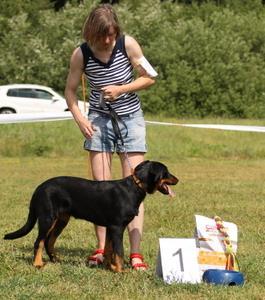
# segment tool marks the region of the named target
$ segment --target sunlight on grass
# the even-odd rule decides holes
[[[93,225],[81,220],[72,219],[56,244],[56,248],[62,260],[59,264],[51,264],[45,254],[44,259],[48,262],[43,270],[36,270],[32,267],[33,245],[37,231],[37,227],[25,237],[14,241],[1,241],[0,246],[0,299],[123,299],[263,299],[265,294],[264,280],[265,266],[264,244],[265,168],[265,140],[263,134],[230,132],[172,127],[147,126],[149,151],[145,158],[164,162],[181,181],[174,189],[176,197],[171,199],[158,193],[148,196],[145,201],[145,221],[142,251],[150,267],[147,272],[134,272],[128,268],[124,274],[114,274],[101,268],[91,269],[86,266],[85,260],[96,244]],[[28,205],[32,192],[39,183],[53,176],[68,175],[83,177],[92,177],[88,169],[87,154],[82,148],[83,139],[73,122],[66,121],[41,124],[6,125],[0,128],[2,142],[0,148],[0,201],[2,216],[0,223],[0,237],[24,224],[28,211]],[[209,217],[220,215],[224,220],[236,223],[239,229],[238,256],[242,271],[247,279],[244,287],[230,287],[210,286],[205,284],[195,285],[174,284],[166,285],[155,274],[159,237],[189,238],[193,236],[195,223],[194,214],[201,214]],[[119,158],[115,157],[113,163],[114,178],[120,178]],[[126,261],[128,261],[129,249],[128,235],[126,231],[124,239]],[[11,136],[15,142],[9,143]]]

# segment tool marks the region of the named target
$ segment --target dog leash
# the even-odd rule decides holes
[[[126,137],[128,133],[128,129],[125,123],[118,115],[111,105],[110,102],[106,102],[104,98],[104,93],[102,90],[94,89],[94,90],[99,92],[100,93],[99,102],[100,109],[92,109],[94,110],[102,113],[106,113],[110,115],[111,120],[114,132],[117,138],[120,139],[124,152],[125,158],[126,159],[132,174],[134,173],[134,168],[133,168],[128,155],[120,129],[119,124],[119,122],[124,126],[127,132]],[[84,101],[84,108],[85,106],[86,91],[85,86],[85,77],[83,73],[82,76],[82,89]],[[109,111],[108,112],[104,110],[105,105],[107,107]]]
[[[126,159],[132,175],[134,174],[134,168],[133,168],[128,155],[120,129],[119,125],[119,121],[124,126],[127,132],[126,137],[128,133],[128,129],[125,123],[118,115],[111,105],[110,102],[106,102],[104,98],[104,94],[102,90],[95,89],[93,90],[98,91],[100,92],[99,105],[101,109],[92,109],[94,110],[102,113],[107,113],[110,115],[113,128],[115,134],[118,139],[120,139],[124,152],[125,158]],[[84,72],[81,77],[82,83],[82,89],[84,104],[84,111],[86,111],[86,94],[85,81],[85,77]],[[104,111],[104,106],[108,108],[109,112]]]
[[[146,192],[146,191],[140,180],[137,178],[134,172],[134,168],[133,168],[128,155],[122,134],[120,128],[119,123],[120,123],[125,127],[126,131],[126,137],[128,133],[128,129],[125,123],[116,112],[108,101],[105,101],[103,92],[101,90],[100,93],[99,105],[101,109],[95,109],[95,111],[99,111],[99,112],[108,114],[110,116],[113,128],[114,133],[116,136],[121,142],[125,157],[126,160],[131,171],[131,174],[136,185],[138,186]],[[109,111],[107,111],[103,108],[107,107]]]
[[[108,113],[110,117],[113,129],[114,132],[116,136],[120,141],[124,152],[125,158],[127,162],[132,174],[133,174],[133,170],[134,170],[130,161],[127,150],[126,149],[124,141],[120,128],[119,123],[120,123],[125,127],[126,131],[126,135],[125,138],[128,134],[128,129],[125,123],[116,112],[108,101],[105,101],[103,91],[101,91],[100,94],[99,105],[101,109],[100,111],[106,113]],[[108,109],[108,112],[105,112],[104,109],[105,105]]]

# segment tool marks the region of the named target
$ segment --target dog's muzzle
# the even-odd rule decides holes
[[[171,188],[170,185],[175,185],[177,184],[179,180],[174,176],[172,175],[170,178],[166,179],[162,179],[159,184],[157,190],[166,195],[170,195],[168,196],[173,197],[175,196],[175,194]]]

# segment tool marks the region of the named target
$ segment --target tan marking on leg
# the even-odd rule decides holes
[[[53,223],[49,230],[48,231],[46,236],[48,236],[54,228],[56,224],[57,220],[57,218]]]
[[[66,214],[61,214],[58,219],[54,222],[51,228],[51,230],[49,230],[50,235],[48,243],[48,251],[51,255],[53,259],[52,260],[53,262],[58,261],[59,261],[59,258],[56,256],[54,246],[57,239],[60,234],[68,223],[69,219],[70,219],[70,215]]]
[[[104,265],[107,269],[111,269],[111,267],[113,251],[112,243],[108,237],[106,236],[105,246],[104,251]]]
[[[48,245],[48,252],[49,252],[51,257],[50,258],[52,262],[58,261],[59,260],[57,256],[56,258],[54,247],[55,242],[57,238],[54,234],[54,232],[52,231],[49,238]]]
[[[115,259],[117,268],[117,272],[122,272],[124,267],[124,262],[123,257],[122,257],[118,255],[116,255]]]
[[[116,254],[112,255],[114,256],[113,262],[115,262],[111,264],[111,270],[115,272],[122,272],[123,270],[123,258]]]
[[[43,251],[44,245],[44,240],[41,240],[39,244],[38,250],[37,248],[34,254],[34,260],[33,265],[38,268],[40,268],[44,266],[44,264],[42,258]]]

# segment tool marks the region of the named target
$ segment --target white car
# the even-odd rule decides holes
[[[51,88],[46,86],[31,84],[12,84],[10,85],[4,85],[0,86],[0,114],[21,113],[28,113],[51,112],[61,112],[69,110],[65,99]],[[88,111],[88,105],[86,102],[86,110],[83,101],[78,101],[78,105],[82,112]]]

